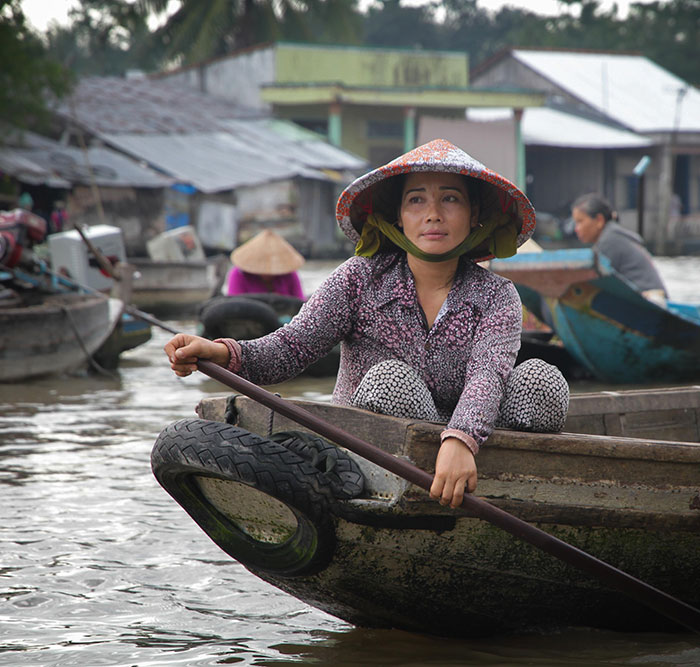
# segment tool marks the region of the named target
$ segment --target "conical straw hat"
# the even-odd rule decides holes
[[[235,249],[230,256],[232,263],[244,272],[263,275],[280,275],[289,273],[298,269],[305,263],[304,257],[290,244],[278,234],[270,230],[264,230]]]
[[[460,148],[443,139],[436,139],[414,149],[385,165],[371,171],[352,182],[339,197],[336,209],[336,218],[341,230],[354,244],[359,241],[364,222],[378,200],[391,192],[391,181],[394,176],[416,172],[437,172],[456,173],[471,177],[478,182],[480,197],[480,222],[487,221],[499,213],[507,213],[514,221],[518,231],[517,246],[522,245],[533,233],[535,225],[535,209],[522,191],[504,177],[487,168]],[[494,258],[485,246],[489,243],[484,243],[466,255],[477,262]],[[400,199],[400,191],[396,200],[396,210]]]

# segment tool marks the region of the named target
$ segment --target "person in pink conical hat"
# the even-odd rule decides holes
[[[477,482],[476,455],[496,425],[535,431],[561,431],[568,410],[569,389],[559,370],[539,360],[528,360],[513,370],[520,343],[522,307],[514,284],[478,265],[479,260],[510,256],[533,234],[536,214],[526,196],[513,184],[446,140],[436,139],[355,180],[340,195],[335,214],[342,232],[355,243],[355,254],[332,273],[287,326],[254,341],[208,340],[178,333],[164,348],[175,374],[185,376],[196,370],[197,359],[210,359],[257,384],[272,384],[290,379],[341,342],[341,360],[332,401],[390,415],[444,423],[430,496],[445,504],[458,507],[465,491],[474,492]]]
[[[238,247],[229,255],[233,266],[227,274],[226,282],[227,288],[226,295],[231,296],[258,293],[272,293],[304,299],[301,283],[297,270],[303,266],[305,259],[296,249],[281,236],[272,230],[264,230]]]

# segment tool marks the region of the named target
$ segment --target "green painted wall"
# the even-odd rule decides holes
[[[468,56],[462,52],[436,51],[425,52],[408,50],[375,49],[351,47],[330,47],[279,43],[276,47],[276,83],[341,82],[349,86],[385,86],[396,87],[407,86],[466,87],[468,83]]]
[[[367,152],[366,125],[366,120],[363,116],[346,112],[343,115],[343,128],[342,147],[364,158]]]

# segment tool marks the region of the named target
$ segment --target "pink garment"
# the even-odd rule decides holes
[[[272,277],[273,281],[273,288],[271,291],[260,275],[247,273],[236,267],[232,267],[228,273],[227,284],[227,295],[230,296],[254,293],[274,293],[287,296],[293,296],[300,299],[304,299],[301,283],[296,271],[289,273]]]

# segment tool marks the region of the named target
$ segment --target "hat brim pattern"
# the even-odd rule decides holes
[[[383,181],[396,175],[418,172],[440,172],[461,174],[482,181],[480,220],[486,220],[496,213],[509,210],[517,217],[519,228],[517,243],[518,248],[532,236],[536,221],[535,211],[529,200],[519,188],[507,179],[486,167],[459,148],[444,140],[438,139],[425,144],[358,178],[349,185],[340,196],[336,208],[336,218],[341,231],[354,243],[359,242],[361,229],[368,212],[365,207],[357,205],[361,195],[370,193],[372,188]],[[492,253],[474,258],[474,261],[483,261],[494,258]]]

